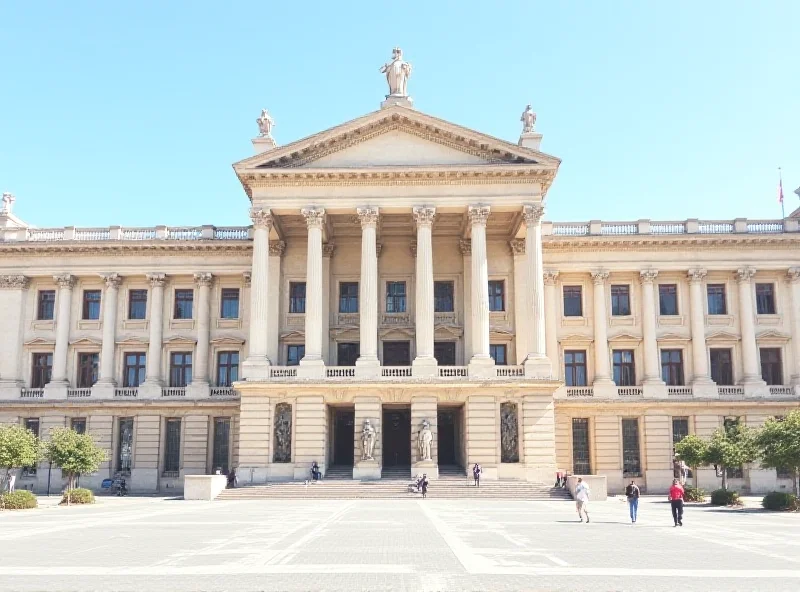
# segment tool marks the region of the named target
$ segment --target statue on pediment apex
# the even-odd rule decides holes
[[[520,120],[523,124],[523,133],[533,132],[536,121],[536,113],[532,109],[530,103],[525,109],[521,116]]]
[[[389,96],[404,97],[408,97],[407,87],[407,83],[413,67],[409,63],[404,61],[402,51],[399,47],[394,47],[392,54],[392,61],[383,65],[379,72],[386,74],[389,90]]]
[[[270,115],[266,109],[262,109],[261,114],[257,120],[256,119],[259,129],[259,135],[262,137],[271,137],[271,131],[274,124],[274,119]]]

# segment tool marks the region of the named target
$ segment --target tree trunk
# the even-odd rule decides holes
[[[793,472],[793,492],[795,496],[798,496],[799,494],[798,479],[800,476],[798,472],[797,467]]]
[[[722,466],[722,489],[727,491],[728,487],[727,476],[727,468],[724,466]]]

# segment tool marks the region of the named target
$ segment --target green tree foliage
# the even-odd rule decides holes
[[[91,435],[87,434],[80,434],[69,428],[55,428],[50,431],[50,440],[46,444],[45,456],[55,466],[59,467],[68,479],[68,493],[74,486],[75,478],[81,474],[91,473],[97,470],[102,462],[107,460],[106,451],[96,445]],[[71,496],[67,496],[68,504]]]
[[[17,491],[0,494],[0,510],[29,509],[36,508],[38,504],[36,496],[31,492],[27,490],[15,490]]]
[[[707,458],[708,445],[707,441],[694,434],[690,434],[685,437],[675,445],[675,449],[676,455],[695,471],[697,467],[708,465]]]
[[[727,467],[738,467],[744,464],[754,462],[758,457],[758,448],[756,444],[756,431],[737,422],[716,430],[709,441],[705,457],[705,464],[717,465],[722,472],[722,490],[728,490],[727,473]]]
[[[798,496],[798,476],[800,472],[800,410],[795,410],[780,420],[769,418],[757,434],[756,443],[760,451],[761,463],[764,468],[784,468],[791,471],[793,475],[793,493]]]
[[[0,471],[0,492],[4,491],[10,479],[13,470],[36,465],[41,456],[41,449],[39,441],[35,434],[19,425],[0,426]]]

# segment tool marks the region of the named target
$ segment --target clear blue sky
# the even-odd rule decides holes
[[[800,204],[793,191],[800,183],[800,3],[795,0],[671,2],[403,2],[6,2],[0,4],[0,189],[17,194],[16,214],[36,226],[247,224],[248,201],[229,165],[251,154],[259,109],[267,107],[276,120],[275,138],[281,145],[375,110],[385,94],[385,78],[377,71],[398,44],[414,67],[408,90],[421,111],[515,142],[520,132],[519,116],[526,103],[533,103],[544,138],[542,149],[564,160],[548,199],[548,218],[554,220],[779,217],[776,199],[777,166],[783,167],[787,213]]]

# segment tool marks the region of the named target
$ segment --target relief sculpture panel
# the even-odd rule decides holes
[[[506,402],[501,404],[501,462],[506,463],[514,463],[519,462],[518,412],[518,407],[516,403]]]
[[[273,462],[280,463],[287,463],[291,462],[292,419],[292,406],[288,403],[278,403],[275,408],[274,433],[274,445]]]

